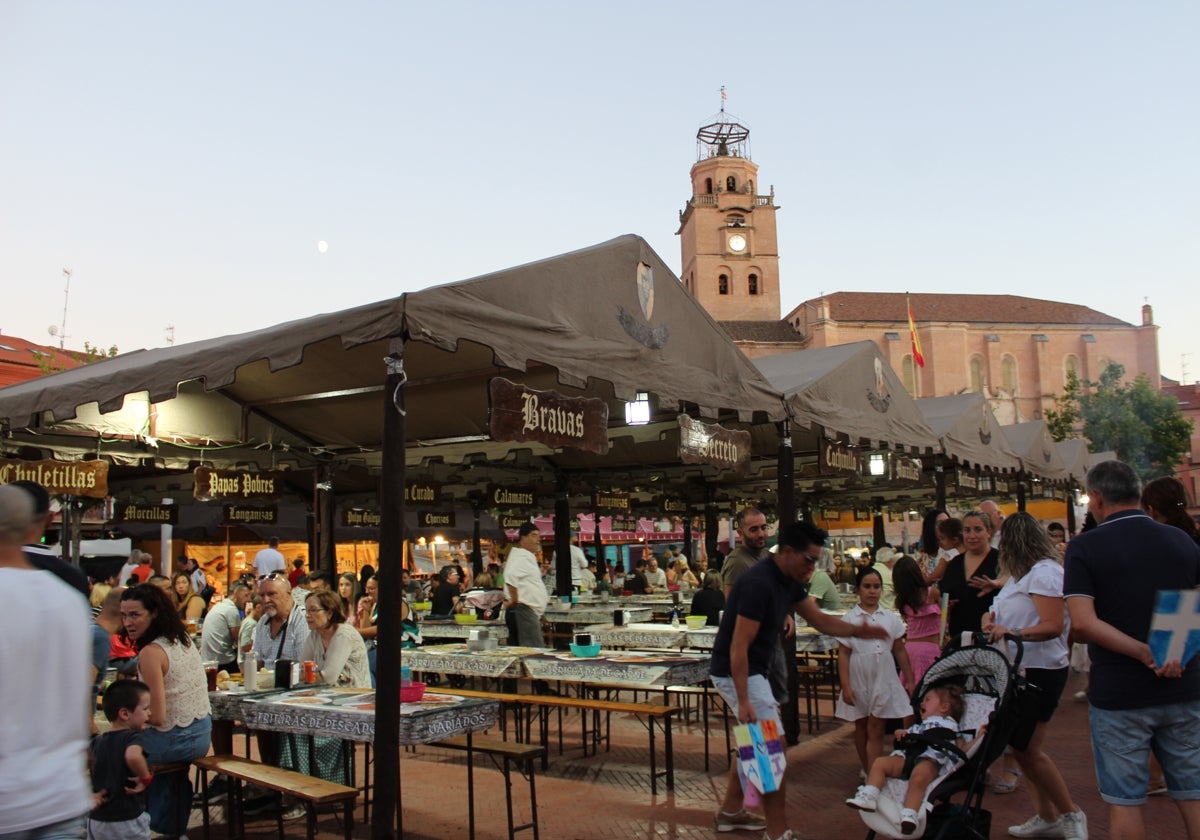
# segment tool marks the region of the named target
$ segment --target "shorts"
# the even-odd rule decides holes
[[[778,705],[767,677],[763,675],[749,675],[747,685],[747,691],[750,702],[754,709],[758,722],[769,720],[775,721],[778,732],[783,733],[782,723],[779,716]],[[732,677],[711,676],[711,682],[728,706],[736,722],[739,715],[736,689]]]
[[[134,840],[151,837],[150,816],[148,812],[144,812],[134,819],[125,821],[107,822],[89,819],[87,825],[87,840]]]
[[[1022,753],[1027,749],[1039,723],[1046,723],[1052,718],[1066,684],[1069,673],[1069,666],[1058,669],[1048,669],[1030,668],[1025,670],[1026,688],[1018,707],[1018,720],[1008,740],[1009,745]]]
[[[1181,800],[1200,800],[1200,699],[1186,702],[1128,710],[1106,710],[1089,705],[1093,755],[1102,800],[1112,805],[1134,806],[1146,803],[1149,778],[1148,761],[1150,751],[1159,759],[1170,798]]]

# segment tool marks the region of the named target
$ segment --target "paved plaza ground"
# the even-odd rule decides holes
[[[726,779],[720,718],[712,720],[713,755],[711,772],[703,771],[703,743],[697,722],[675,726],[676,790],[651,796],[646,761],[647,737],[637,720],[614,718],[612,751],[584,758],[578,746],[578,719],[566,722],[563,756],[552,746],[550,768],[536,777],[542,839],[547,840],[590,840],[638,838],[649,840],[717,837],[711,820]],[[856,813],[842,803],[856,788],[858,767],[849,726],[835,724],[826,701],[821,733],[806,735],[788,753],[788,816],[799,836],[811,840],[864,838],[867,830]],[[462,755],[426,746],[402,756],[402,798],[404,837],[437,840],[467,837],[465,762]],[[1070,698],[1082,685],[1082,677],[1073,676],[1052,727],[1049,749],[1077,802],[1086,810],[1092,840],[1108,840],[1107,809],[1096,794],[1085,705]],[[481,758],[476,771],[477,838],[495,840],[506,836],[503,778]],[[1033,812],[1023,782],[1014,795],[986,795],[984,806],[993,812],[992,838],[1007,838],[1007,826],[1023,821]],[[1145,810],[1151,838],[1184,838],[1183,823],[1171,800],[1155,796]],[[528,789],[515,774],[514,795],[520,823],[528,817]],[[332,815],[321,815],[320,838],[340,838],[341,827]],[[250,836],[272,836],[273,819],[249,823]],[[288,836],[304,837],[302,820],[288,824]],[[727,838],[761,838],[761,832],[722,834]],[[354,837],[370,837],[370,827],[357,824]],[[224,826],[217,826],[212,836],[225,838]],[[193,840],[204,835],[198,827],[188,833]]]

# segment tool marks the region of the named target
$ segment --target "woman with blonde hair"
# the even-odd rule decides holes
[[[962,517],[962,542],[966,551],[949,559],[939,585],[941,592],[949,596],[949,614],[947,622],[948,638],[954,639],[964,632],[974,632],[980,629],[982,616],[990,609],[994,595],[991,588],[998,577],[999,555],[990,543],[994,527],[990,515],[980,510],[971,510]],[[943,526],[953,520],[943,520]]]
[[[169,593],[181,618],[185,620],[200,621],[205,611],[205,601],[194,591],[189,573],[178,571],[172,577]]]

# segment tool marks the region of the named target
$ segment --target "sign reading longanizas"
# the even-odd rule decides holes
[[[710,424],[695,420],[684,414],[679,414],[678,419],[680,431],[679,456],[683,463],[709,465],[742,473],[749,468],[751,449],[751,437],[749,431],[729,430],[718,424]]]
[[[603,400],[595,398],[571,398],[553,391],[540,391],[497,377],[489,381],[489,399],[490,403],[489,434],[496,441],[535,441],[551,447],[568,446],[600,454],[606,453],[609,448],[607,429],[608,407]]]
[[[107,480],[108,462],[100,460],[66,462],[51,460],[31,461],[0,459],[0,485],[22,480],[35,482],[42,485],[52,495],[67,495],[100,498],[107,496]]]

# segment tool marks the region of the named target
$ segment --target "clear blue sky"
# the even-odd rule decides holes
[[[1182,354],[1190,353],[1188,381],[1200,380],[1200,353],[1193,353],[1200,273],[1200,5],[1193,2],[607,2],[601,3],[27,2],[0,1],[0,331],[40,341],[63,319],[63,266],[74,269],[67,323],[68,345],[162,346],[169,324],[182,343],[346,307],[535,260],[630,233],[640,234],[678,271],[677,213],[688,198],[695,130],[718,110],[720,85],[729,88],[728,110],[749,126],[761,189],[776,189],[785,312],[809,296],[841,290],[1009,293],[1080,303],[1137,324],[1146,298],[1155,308],[1163,373],[1179,379]]]

